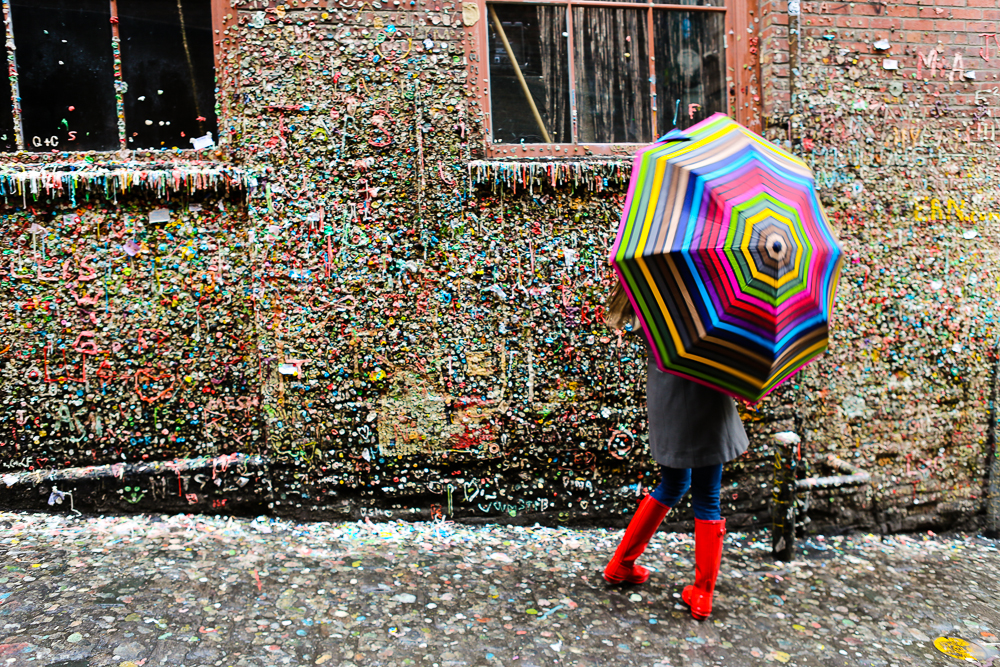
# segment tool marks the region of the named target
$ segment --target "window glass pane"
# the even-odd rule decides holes
[[[496,14],[550,138],[554,143],[568,143],[572,141],[570,124],[569,81],[565,7],[528,5],[498,4],[489,6]],[[494,142],[511,143],[541,143],[545,140],[493,19],[488,13],[489,29],[489,49],[490,95]]]
[[[119,146],[115,99],[109,0],[11,0],[11,21],[16,47],[15,51],[26,149],[30,151],[113,150]]]
[[[10,152],[16,150],[16,135],[13,117],[13,105],[10,76],[2,76],[0,83],[0,151]]]
[[[629,10],[599,7],[573,7],[574,56],[579,143],[647,142],[652,140],[652,114],[648,64],[646,10]]]
[[[658,134],[661,136],[674,127],[685,128],[717,112],[726,113],[724,31],[724,15],[720,12],[696,12],[662,10],[654,12],[654,28],[657,96],[658,100]]]
[[[128,148],[192,148],[191,139],[210,133],[217,138],[214,98],[214,59],[210,0],[118,0],[123,76],[127,89],[124,99]]]

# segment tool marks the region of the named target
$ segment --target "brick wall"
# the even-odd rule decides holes
[[[1000,146],[1000,11],[995,0],[932,0],[925,2],[803,2],[797,28],[785,1],[762,4],[762,64],[768,134],[812,164],[824,202],[849,256],[839,291],[838,326],[828,357],[804,373],[791,400],[800,405],[807,427],[806,452],[845,457],[876,475],[868,492],[814,503],[813,512],[836,521],[839,514],[857,512],[878,527],[902,529],[947,525],[953,515],[984,511],[993,441],[990,409],[996,370],[997,235],[1000,230],[997,159]],[[790,52],[789,39],[799,36],[798,53]]]

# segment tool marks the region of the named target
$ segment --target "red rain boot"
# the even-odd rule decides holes
[[[695,518],[695,557],[696,563],[695,584],[683,588],[682,599],[690,607],[692,616],[697,620],[703,620],[709,616],[712,610],[713,593],[720,567],[725,529],[725,520],[700,520]]]
[[[655,500],[651,495],[647,495],[640,503],[626,530],[622,540],[610,562],[605,569],[603,575],[606,581],[613,584],[627,583],[632,584],[643,584],[650,578],[648,569],[635,565],[635,561],[644,551],[649,541],[660,525],[670,508]]]

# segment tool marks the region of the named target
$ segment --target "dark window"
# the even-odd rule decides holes
[[[509,143],[545,143],[543,125],[552,142],[565,143],[571,142],[569,80],[567,53],[567,41],[563,36],[566,26],[566,8],[558,6],[499,4],[490,6],[503,27],[503,31],[541,120],[536,117],[527,102],[526,94],[491,14],[489,36],[490,74],[494,140]]]
[[[692,10],[660,6],[641,0],[643,8],[625,2],[596,6],[575,4],[570,0],[564,4],[488,3],[489,95],[493,143],[642,143],[652,141],[676,126],[683,129],[716,112],[726,112],[725,8],[721,0],[702,1],[684,0],[670,4],[700,5],[704,9]]]
[[[16,48],[15,52],[25,149],[30,151],[115,150],[119,144],[117,127],[110,4],[105,0],[11,0],[11,19]]]
[[[123,146],[135,149],[192,148],[192,140],[216,134],[211,0],[64,0],[10,0],[10,30],[15,44],[14,55],[19,106],[12,102],[0,116],[0,135],[6,132],[10,142],[0,138],[2,150],[16,149],[14,129],[20,124],[24,150],[37,151],[115,150]],[[10,122],[9,132],[2,124]]]
[[[15,124],[13,114],[13,97],[11,84],[11,80],[9,76],[3,76],[0,82],[0,151],[12,151],[17,149]],[[8,101],[5,105],[4,101]]]
[[[573,7],[573,29],[579,127],[578,141],[588,143],[639,142],[652,140],[652,111],[647,44],[647,13],[643,10],[596,7]]]
[[[191,139],[216,132],[213,60],[212,19],[210,3],[191,0],[118,0],[123,80],[127,87],[124,97],[127,142],[128,148],[192,148]]]

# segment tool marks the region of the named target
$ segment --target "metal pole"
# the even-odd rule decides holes
[[[986,527],[985,534],[993,538],[1000,537],[1000,448],[997,444],[997,418],[998,378],[1000,378],[1000,338],[998,338],[994,348],[994,364],[991,393],[990,408],[989,431],[988,440],[990,444],[990,463],[986,502]]]
[[[798,460],[796,449],[802,439],[794,432],[783,432],[774,435],[775,457],[775,469],[772,493],[772,554],[776,560],[791,561],[794,554],[796,498],[796,476]]]
[[[571,140],[574,145],[579,142],[579,134],[576,89],[575,49],[574,38],[574,27],[573,22],[574,0],[568,0],[566,7],[567,45],[567,61],[569,76],[569,87],[571,122]]]
[[[799,108],[799,86],[800,44],[800,21],[801,11],[800,0],[788,0],[788,33],[790,102],[788,126],[789,130],[788,140],[790,153],[793,139],[793,128],[797,128]]]
[[[796,501],[796,476],[798,460],[795,451],[801,440],[797,434],[792,432],[775,434],[775,469],[772,504],[772,554],[776,560],[787,561],[792,560],[794,552]],[[792,129],[797,120],[797,106],[799,56],[800,0],[788,0],[788,33],[790,102],[788,124],[788,150],[792,150]]]
[[[647,34],[646,38],[650,88],[651,116],[651,136],[655,138],[659,136],[658,121],[657,115],[658,111],[656,88],[656,77],[657,69],[655,59],[655,52],[654,43],[655,39],[654,30],[654,13],[651,5],[647,10]]]
[[[990,479],[987,501],[987,525],[986,534],[991,537],[995,538],[1000,537],[1000,449],[995,446],[991,456]]]
[[[489,13],[507,54],[514,68],[515,73],[525,95],[535,119],[546,143],[552,143],[551,139],[545,127],[544,123],[538,110],[509,43],[501,22],[498,17],[493,6],[489,5]]]

